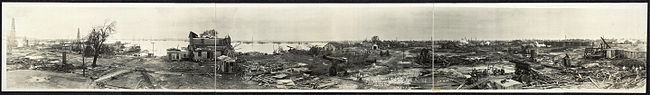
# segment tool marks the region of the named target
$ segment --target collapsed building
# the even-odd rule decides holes
[[[233,48],[231,44],[231,40],[230,36],[226,36],[225,38],[209,37],[200,37],[196,34],[194,32],[190,32],[189,37],[189,44],[187,48],[188,52],[188,58],[189,58],[195,61],[200,61],[213,60],[217,57],[223,55],[230,55],[234,52]]]
[[[596,59],[604,58],[611,59],[620,59],[639,58],[645,58],[646,52],[642,51],[638,51],[622,49],[612,48],[605,39],[601,37],[602,42],[603,43],[598,46],[600,47],[589,48],[585,48],[584,54],[585,58]]]
[[[474,41],[486,43],[477,43],[447,40],[442,40],[436,41],[433,46],[435,49],[434,63],[436,67],[436,82],[435,86],[444,89],[538,89],[569,88],[577,86],[585,86],[589,88],[632,88],[644,86],[645,74],[645,44],[628,41],[618,45],[612,45],[612,41],[602,38],[596,41],[592,40],[575,39],[569,40],[525,40],[491,41],[488,46],[487,41]],[[618,79],[614,76],[623,76]]]
[[[223,38],[219,38],[215,36],[207,37],[202,37],[193,32],[189,32],[188,41],[189,42],[188,46],[181,49],[173,48],[167,49],[167,56],[168,60],[173,61],[177,61],[188,60],[198,62],[206,62],[213,61],[217,62],[214,64],[217,64],[216,68],[220,71],[229,73],[233,72],[234,61],[237,59],[231,58],[233,53],[235,52],[233,47],[231,44],[231,39],[229,35]],[[215,60],[220,60],[216,61]]]
[[[218,57],[224,55],[222,56],[227,56],[231,55],[234,51],[234,50],[231,44],[231,40],[230,36],[227,36],[223,38],[211,37],[200,37],[196,33],[192,32],[189,33],[188,42],[189,42],[188,46],[181,49],[171,48],[173,49],[167,49],[167,53],[168,59],[173,61],[184,60],[188,60],[200,62],[214,60]]]

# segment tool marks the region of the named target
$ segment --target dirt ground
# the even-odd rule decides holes
[[[90,84],[91,80],[75,74],[65,73],[60,73],[43,71],[33,70],[15,70],[11,71],[6,72],[7,89],[28,89],[32,90],[43,89],[87,89],[92,88]]]
[[[84,89],[88,88],[93,89],[344,89],[348,90],[355,89],[428,89],[432,87],[419,87],[423,84],[430,83],[425,81],[432,76],[422,76],[426,69],[422,68],[414,68],[413,63],[406,60],[406,56],[412,57],[417,54],[398,51],[391,51],[392,55],[372,64],[350,64],[345,68],[339,70],[349,73],[338,76],[327,76],[329,66],[332,62],[317,56],[285,54],[281,55],[247,56],[239,56],[245,63],[239,63],[242,69],[256,68],[265,71],[248,71],[232,73],[214,73],[214,64],[183,61],[165,61],[163,57],[152,57],[123,55],[103,56],[97,60],[97,67],[87,67],[85,74],[80,67],[84,64],[80,55],[75,53],[67,53],[67,62],[76,68],[60,71],[56,69],[37,69],[44,67],[51,67],[60,64],[62,54],[56,50],[50,49],[20,48],[8,55],[8,87],[12,89]],[[85,57],[85,66],[91,65],[92,57]],[[280,74],[287,74],[287,78],[273,78]],[[252,79],[256,77],[271,80],[267,82]],[[252,76],[251,73],[262,73],[262,75]]]
[[[191,62],[164,62],[161,57],[138,57],[121,55],[99,58],[97,64],[100,66],[93,68],[89,67],[84,77],[81,69],[76,69],[69,73],[49,70],[32,70],[34,67],[42,66],[48,66],[55,63],[40,62],[35,60],[53,60],[58,59],[57,62],[60,62],[61,53],[51,52],[54,50],[42,49],[24,48],[22,49],[16,49],[13,53],[8,55],[8,60],[21,60],[23,61],[8,62],[7,66],[8,88],[17,89],[29,88],[42,89],[73,89],[96,88],[127,89],[236,89],[262,89],[255,84],[249,81],[245,81],[235,74],[211,74],[215,71],[210,64],[202,64]],[[67,62],[75,66],[82,66],[81,56],[79,54],[67,53]],[[102,81],[99,85],[94,83],[93,79],[99,78],[108,78]],[[91,64],[92,58],[86,57],[85,61],[87,66]],[[38,56],[35,58],[29,58],[25,59],[26,56]],[[146,71],[137,71],[136,68],[141,68]],[[32,64],[38,64],[35,66],[29,65]]]

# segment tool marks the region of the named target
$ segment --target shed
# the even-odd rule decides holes
[[[169,49],[167,49],[167,56],[169,60],[174,61],[179,61],[183,59],[184,58],[186,58],[186,54],[185,52],[180,50],[181,49],[171,48]]]

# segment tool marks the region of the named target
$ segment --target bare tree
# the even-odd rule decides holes
[[[101,52],[101,51],[104,46],[104,44],[103,44],[109,36],[115,32],[116,21],[108,21],[107,22],[100,26],[94,26],[91,31],[87,37],[86,44],[87,45],[92,49],[93,57],[93,61],[91,66],[93,67],[93,68],[97,66],[96,62],[98,57]]]
[[[216,37],[218,33],[215,29],[210,29],[212,30],[207,30],[203,32],[200,36],[210,38],[216,38]]]
[[[380,41],[379,36],[373,36],[371,39],[372,42],[374,43],[381,42],[381,39]]]

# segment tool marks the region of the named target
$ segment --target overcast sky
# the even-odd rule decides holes
[[[565,37],[569,39],[598,39],[602,36],[608,38],[646,39],[647,35],[647,4],[605,4],[601,3],[599,4],[440,4],[434,5],[434,39],[459,40],[463,38],[485,40],[501,40],[524,39],[564,39]]]
[[[60,4],[52,5],[45,4],[37,5],[18,4],[20,5],[2,3],[3,34],[7,34],[10,29],[11,18],[16,18],[16,26],[17,36],[25,36],[29,38],[62,39],[71,39],[76,38],[77,27],[81,29],[82,34],[87,33],[93,25],[101,25],[107,19],[117,21],[117,33],[111,38],[115,39],[186,38],[190,31],[202,31],[210,29],[215,29],[220,32],[220,37],[228,34],[232,36],[234,40],[249,40],[253,37],[258,40],[363,40],[377,34],[381,39],[418,40],[430,40],[432,35],[433,13],[431,5],[403,5],[395,6],[385,5],[381,6],[365,5],[351,5],[321,6],[317,5],[283,6],[251,5],[243,7],[231,5],[227,6],[208,4],[174,4],[138,6],[133,5],[101,6]]]

